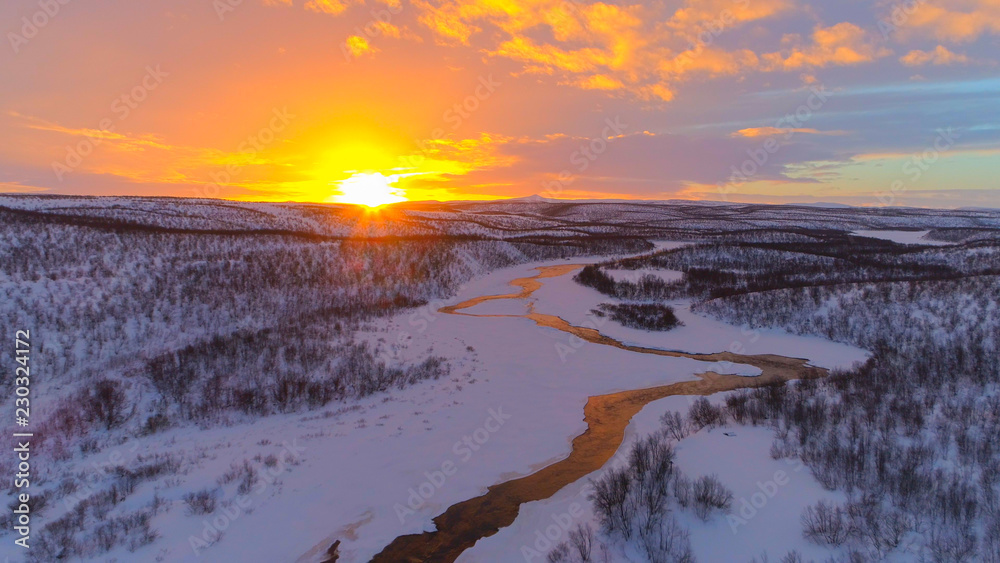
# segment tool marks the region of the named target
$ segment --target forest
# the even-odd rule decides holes
[[[389,348],[355,340],[356,333],[371,319],[426,305],[454,294],[463,283],[488,271],[533,260],[564,258],[586,252],[635,252],[651,246],[643,240],[601,239],[585,244],[484,240],[439,236],[406,241],[358,238],[338,240],[267,230],[228,232],[138,227],[78,211],[80,222],[62,215],[4,212],[0,233],[0,311],[13,325],[29,327],[35,336],[32,371],[37,374],[32,392],[46,398],[33,413],[38,432],[32,450],[50,461],[41,469],[44,488],[33,495],[35,512],[43,515],[56,505],[70,510],[46,524],[30,553],[36,561],[97,557],[121,545],[135,550],[157,539],[149,523],[161,508],[162,501],[122,512],[139,484],[181,471],[181,460],[167,457],[101,471],[97,483],[87,483],[65,471],[76,459],[112,448],[132,437],[148,436],[176,427],[193,426],[202,429],[250,422],[269,415],[308,411],[450,375],[449,359],[428,352],[418,363],[401,363]],[[167,219],[182,226],[192,219],[175,213]],[[11,530],[9,510],[2,518],[2,534]],[[0,386],[10,391],[14,379],[6,378]],[[136,213],[118,212],[136,222]]]
[[[602,274],[601,268],[659,268],[684,270],[683,286],[671,294],[695,300],[692,310],[753,329],[774,328],[856,345],[873,352],[868,362],[826,378],[731,392],[721,408],[699,400],[686,415],[666,413],[661,432],[645,440],[665,444],[658,450],[641,441],[633,445],[627,470],[601,478],[591,499],[601,517],[603,541],[634,543],[647,553],[650,561],[688,561],[684,532],[671,522],[671,510],[683,510],[688,483],[669,469],[669,445],[705,425],[764,425],[776,433],[770,455],[775,459],[801,459],[824,488],[844,492],[849,500],[842,504],[818,503],[801,514],[802,534],[809,541],[841,552],[829,561],[880,561],[899,553],[934,562],[1000,562],[1000,450],[995,439],[1000,433],[1000,359],[995,352],[1000,340],[1000,242],[982,239],[954,246],[909,246],[836,234],[821,242],[756,241],[704,244],[594,266],[577,281],[612,296],[655,302],[663,297],[659,288],[645,295]],[[646,493],[645,472],[659,464],[658,492]],[[554,561],[588,561],[567,546],[549,558]],[[660,520],[654,539],[630,531],[648,528],[651,512]],[[803,561],[797,553],[785,553],[781,561]]]
[[[198,454],[149,453],[125,463],[113,457],[124,445],[186,429],[196,432],[239,428],[297,413],[324,416],[350,411],[363,398],[387,399],[416,384],[454,378],[452,359],[430,349],[416,351],[417,360],[401,361],[388,342],[363,337],[370,323],[452,297],[469,281],[498,269],[536,261],[601,256],[575,278],[608,298],[594,313],[643,331],[679,328],[672,301],[690,300],[692,312],[755,328],[776,328],[852,344],[873,352],[867,363],[824,379],[731,393],[721,407],[699,399],[687,413],[667,413],[658,433],[627,447],[629,463],[595,481],[592,502],[600,527],[575,529],[568,542],[548,555],[551,561],[592,561],[604,544],[628,544],[649,561],[693,561],[686,530],[674,518],[683,511],[704,520],[723,517],[733,497],[714,475],[685,475],[673,465],[675,444],[699,429],[744,424],[774,429],[773,458],[801,458],[824,487],[848,494],[848,503],[815,505],[801,515],[804,538],[842,553],[841,561],[876,561],[904,551],[928,561],[1000,561],[998,418],[999,254],[1000,214],[984,211],[869,213],[758,206],[508,203],[413,204],[385,214],[381,222],[344,207],[131,198],[4,197],[0,211],[0,310],[12,326],[29,327],[33,335],[32,393],[46,398],[33,410],[34,452],[44,459],[32,498],[39,525],[30,560],[95,559],[153,544],[170,502],[183,502],[188,516],[215,514],[287,461],[269,454],[235,462],[211,485],[167,502],[158,486],[181,481]],[[949,245],[905,245],[855,235],[834,226],[858,228],[918,225]],[[657,251],[650,239],[688,240],[688,246]],[[646,271],[638,277],[615,279],[609,270]],[[681,272],[679,281],[667,281],[649,271]],[[11,511],[5,513],[0,531],[11,530]],[[794,563],[796,554],[772,554]],[[98,470],[83,464],[104,459]]]
[[[672,307],[660,304],[638,303],[613,304],[608,303],[603,303],[590,313],[597,317],[609,317],[614,321],[628,327],[653,331],[667,331],[683,324],[677,317]]]

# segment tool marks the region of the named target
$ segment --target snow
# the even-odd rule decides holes
[[[683,279],[684,272],[673,270],[638,269],[634,270],[608,269],[602,271],[609,275],[616,281],[628,281],[636,283],[643,277],[649,275],[656,277],[666,282],[674,282]]]
[[[772,460],[769,453],[774,434],[767,428],[742,426],[705,429],[686,438],[675,446],[677,468],[691,479],[714,473],[734,494],[733,512],[728,516],[716,514],[706,524],[689,511],[677,510],[678,522],[691,532],[692,549],[699,561],[746,561],[766,551],[772,560],[777,560],[790,550],[796,549],[808,560],[824,560],[834,553],[803,540],[799,518],[804,508],[821,500],[843,502],[844,494],[825,490],[798,459]],[[659,417],[670,410],[686,413],[693,397],[673,396],[651,403],[635,416],[626,430],[625,440],[614,457],[602,468],[564,488],[550,499],[523,504],[516,522],[491,537],[482,539],[458,558],[458,563],[488,563],[496,561],[545,561],[542,547],[567,540],[567,533],[562,528],[574,529],[579,524],[589,524],[597,531],[599,525],[587,499],[590,483],[612,468],[624,463],[633,441],[660,429]],[[723,402],[724,394],[709,398],[715,404]],[[545,542],[547,530],[556,541]],[[543,553],[542,558],[534,557],[532,551]],[[626,560],[620,553],[613,561]],[[568,521],[570,526],[558,526]]]
[[[777,329],[752,329],[735,326],[691,312],[689,300],[678,300],[667,304],[674,306],[675,314],[685,325],[666,332],[652,332],[625,327],[607,318],[598,317],[590,314],[599,304],[618,301],[573,281],[571,275],[546,280],[544,286],[533,294],[536,312],[556,315],[575,325],[596,328],[606,335],[628,344],[697,353],[711,353],[725,351],[748,355],[761,354],[775,354],[808,359],[812,365],[827,368],[848,368],[857,362],[864,362],[870,354],[859,348],[814,337],[794,335]],[[720,373],[727,365],[703,364]]]
[[[388,219],[377,223],[359,222],[351,207],[343,205],[245,202],[219,200],[136,197],[92,197],[15,194],[0,194],[0,208],[91,217],[185,229],[240,230],[274,229],[299,231],[331,236],[443,234],[506,237],[513,229],[521,236],[578,236],[583,232],[594,234],[619,233],[640,224],[654,233],[657,229],[678,230],[742,230],[786,228],[791,224],[803,229],[871,229],[994,228],[1000,226],[1000,211],[987,209],[958,211],[906,208],[875,212],[810,206],[747,206],[742,204],[672,200],[662,202],[586,200],[548,202],[532,198],[483,202],[414,202],[394,205],[392,209],[399,212],[399,221]]]
[[[673,250],[689,246],[694,243],[678,241],[660,240],[655,240],[650,242],[652,242],[654,246],[654,251],[657,252],[669,250]]]
[[[953,243],[941,241],[936,241],[925,238],[931,231],[905,231],[883,230],[858,230],[851,233],[853,235],[890,241],[902,244],[914,244],[940,246],[945,246]]]
[[[710,364],[689,359],[644,355],[590,343],[574,347],[569,335],[522,318],[482,318],[438,313],[432,306],[374,322],[371,330],[358,335],[392,348],[402,362],[421,360],[430,352],[447,357],[454,366],[450,380],[430,381],[317,412],[272,416],[249,424],[203,430],[187,427],[128,441],[119,448],[129,460],[141,455],[173,453],[185,459],[178,483],[146,483],[134,498],[151,497],[154,487],[170,508],[153,518],[152,526],[163,538],[133,554],[119,548],[100,558],[182,561],[211,560],[312,561],[335,540],[341,540],[341,562],[366,561],[397,536],[433,529],[432,519],[452,504],[482,494],[489,485],[527,474],[568,455],[572,438],[584,431],[583,406],[589,396],[690,380],[706,370],[752,376],[760,373],[754,367]],[[776,353],[808,358],[818,365],[839,366],[864,357],[865,352],[842,345],[770,331],[755,334],[690,313],[683,302],[675,304],[686,326],[667,333],[648,333],[607,323],[600,330],[632,343],[696,352],[714,352],[742,345],[741,353]],[[753,483],[782,467],[767,460],[769,437],[741,428],[739,440],[713,433],[695,437],[678,451],[690,471],[710,467],[741,495],[751,494]],[[181,497],[184,493],[214,486],[233,463],[288,451],[294,452],[233,516],[212,524],[207,517],[186,515]],[[493,556],[497,545],[517,547],[531,538],[539,526],[552,518],[544,511],[578,502],[582,481],[561,491],[552,499],[526,505],[515,525],[478,544],[463,560],[499,561],[520,560]],[[576,324],[588,323],[587,311],[608,299],[565,276],[546,279],[532,298],[537,311],[559,315]],[[495,295],[514,291],[508,281],[536,274],[537,263],[497,271],[467,284],[450,304],[479,295]],[[797,529],[798,505],[814,497],[806,479],[794,479],[772,506],[791,520],[781,526],[790,535]],[[688,403],[688,399],[675,397],[647,406],[629,427],[629,439],[655,428],[656,418],[668,406]],[[523,314],[524,300],[490,300],[468,311],[480,314]],[[769,508],[768,517],[751,520],[734,545],[758,546],[754,531],[775,522]],[[697,549],[713,549],[711,536],[729,532],[724,522],[693,533]],[[190,542],[212,525],[224,531],[221,540],[197,553]],[[83,469],[108,458],[113,452],[103,451],[80,460]],[[461,441],[478,433],[487,437],[474,451]],[[455,473],[441,481],[436,474],[447,463],[455,464]],[[234,499],[234,485],[226,485],[224,499]],[[786,539],[783,532],[772,534],[766,541]],[[503,421],[494,432],[490,419]]]
[[[267,553],[279,558],[295,546],[322,545],[335,538],[343,540],[343,561],[365,561],[396,536],[433,529],[431,519],[456,502],[482,494],[487,486],[532,472],[569,454],[570,440],[584,430],[583,407],[588,396],[682,381],[708,369],[746,373],[735,366],[722,366],[681,358],[647,356],[588,343],[563,356],[557,343],[568,344],[570,335],[518,318],[483,318],[434,314],[425,331],[412,334],[407,354],[433,346],[436,353],[455,358],[466,345],[475,348],[477,383],[464,385],[461,392],[449,384],[431,383],[395,394],[397,401],[367,406],[363,416],[370,422],[388,414],[385,430],[378,432],[370,428],[325,440],[309,463],[322,467],[337,467],[335,485],[325,471],[307,490],[310,507],[334,507],[296,529],[292,537],[267,547]],[[746,346],[753,351],[805,355],[819,364],[842,361],[845,347],[820,340],[771,333]],[[579,301],[578,286],[569,276],[543,279],[543,287],[534,294],[537,311],[584,309],[590,302]],[[468,285],[456,301],[479,295],[495,295],[510,291],[509,280],[533,275],[538,264],[530,264],[495,272]],[[741,329],[707,320],[688,329],[692,332],[676,349],[699,342],[704,352],[723,350]],[[467,462],[454,449],[456,443],[482,426],[490,408],[501,409],[511,417]],[[424,472],[434,472],[450,460],[459,470],[401,522],[393,507],[406,504],[411,493],[430,480]],[[413,324],[405,317],[388,321],[379,332],[393,334]],[[497,300],[478,305],[478,314],[493,307],[516,308],[516,300]],[[355,530],[357,540],[336,532],[357,521],[367,522]],[[265,531],[248,528],[247,539]],[[766,458],[770,441],[758,453]],[[710,328],[707,336],[693,333]],[[858,349],[853,355],[860,358],[864,353]]]
[[[588,396],[691,379],[705,364],[688,359],[642,356],[606,347],[586,347],[563,362],[556,345],[564,334],[523,319],[487,319],[422,311],[377,322],[374,331],[361,336],[406,344],[399,357],[405,361],[423,358],[429,349],[452,360],[454,377],[450,380],[432,381],[355,402],[356,407],[325,417],[322,412],[267,417],[249,425],[200,431],[194,428],[177,429],[138,440],[134,455],[175,452],[190,460],[180,485],[159,491],[173,505],[152,521],[164,538],[132,555],[124,551],[105,554],[136,557],[162,555],[169,561],[198,561],[188,538],[203,533],[204,517],[186,516],[180,494],[212,486],[231,463],[270,453],[280,454],[284,441],[302,448],[298,461],[259,495],[250,493],[251,507],[227,525],[221,541],[200,553],[214,560],[290,560],[306,554],[314,547],[321,553],[335,539],[342,540],[342,561],[366,561],[397,536],[431,529],[431,519],[452,504],[485,492],[485,486],[529,473],[569,453],[570,439],[584,430],[583,408]],[[500,271],[468,284],[460,298],[509,291],[508,280],[533,274],[534,264]],[[403,519],[396,512],[445,461],[456,465],[459,470]],[[492,409],[510,417],[473,455],[455,444],[483,427]]]
[[[826,491],[811,474],[810,470],[798,459],[771,460],[769,450],[775,434],[771,429],[743,426],[702,431],[681,441],[676,447],[676,462],[680,470],[691,477],[716,473],[722,483],[734,493],[732,513],[727,516],[716,515],[707,524],[687,514],[693,550],[701,561],[734,561],[767,552],[774,561],[793,549],[798,550],[805,560],[824,560],[830,556],[830,551],[803,540],[800,516],[805,508],[821,500],[843,503],[846,499],[843,493]]]
[[[469,308],[461,310],[460,312],[473,315],[523,315],[528,313],[528,309],[527,302],[522,299],[497,299],[484,302]]]

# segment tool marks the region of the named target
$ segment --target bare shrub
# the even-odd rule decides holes
[[[128,417],[128,412],[126,406],[127,396],[120,381],[103,378],[86,391],[83,398],[84,411],[89,421],[101,424],[105,430],[110,430],[121,425]]]
[[[677,473],[673,483],[674,495],[678,503],[681,507],[686,508],[692,504],[693,500],[692,484],[690,480],[681,473]]]
[[[930,559],[933,563],[963,563],[973,561],[977,553],[977,538],[974,532],[966,528],[961,529],[948,527],[949,528],[936,528],[932,530],[926,546]]]
[[[637,526],[641,532],[658,527],[668,508],[670,485],[675,472],[673,464],[673,450],[663,434],[657,433],[636,441],[629,454],[628,463],[625,467],[612,469],[594,483],[594,491],[590,497],[600,518],[603,530],[610,535],[619,535],[626,539],[631,539]]]
[[[775,439],[770,447],[769,454],[771,458],[777,460],[794,456],[795,452],[794,448],[790,448],[782,441],[778,439]]]
[[[816,505],[807,507],[804,511],[801,518],[804,537],[810,541],[821,545],[836,546],[842,545],[848,539],[849,527],[843,509],[838,506],[832,506],[823,501],[819,501]]]
[[[164,413],[158,413],[148,417],[140,430],[140,435],[151,435],[169,428],[170,424],[169,418]]]
[[[985,563],[1000,563],[1000,513],[994,512],[987,521],[984,537],[982,551]]]
[[[730,509],[734,498],[733,493],[723,485],[715,474],[700,477],[694,483],[692,489],[692,497],[695,514],[704,521],[708,520],[710,513],[714,510],[720,510],[727,513]]]
[[[80,529],[76,524],[73,517],[68,515],[54,521],[44,527],[41,531],[38,538],[27,551],[26,556],[27,561],[43,563],[74,558],[79,552],[79,547],[75,537],[76,532]]]
[[[276,373],[270,391],[271,399],[277,411],[282,413],[293,411],[305,402],[309,388],[309,380],[304,376],[283,371]]]
[[[721,425],[725,423],[725,412],[721,407],[717,407],[711,404],[707,398],[699,397],[692,405],[688,415],[688,419],[693,429],[696,431],[706,427],[713,427]]]
[[[589,525],[579,525],[569,532],[569,539],[555,546],[546,556],[548,563],[591,563],[593,559],[593,551],[595,544],[595,537],[592,529]]]
[[[241,463],[232,463],[229,468],[217,481],[219,485],[225,485],[233,482],[241,478],[244,473],[252,470],[252,469],[248,461],[245,460]]]
[[[904,535],[913,529],[914,524],[911,517],[899,511],[891,509],[887,511],[882,507],[880,499],[870,498],[848,503],[845,510],[849,525],[849,535],[861,542],[869,551],[880,558],[900,544]]]
[[[569,542],[573,548],[582,563],[590,563],[592,560],[592,553],[594,545],[594,536],[592,528],[588,525],[579,525],[569,533]]]
[[[153,360],[148,363],[146,374],[155,388],[165,400],[174,402],[183,408],[189,405],[189,382],[188,373],[182,370],[182,365],[185,365],[177,352]]]
[[[259,480],[258,471],[252,466],[246,463],[245,468],[247,469],[243,472],[242,477],[237,488],[237,493],[240,495],[246,495],[250,493]]]
[[[123,526],[126,535],[125,542],[126,547],[131,553],[142,547],[152,543],[159,537],[159,533],[150,526],[151,515],[145,511],[141,511],[124,522]]]
[[[548,553],[546,558],[549,563],[559,563],[568,562],[570,550],[569,546],[565,541],[556,546]]]
[[[667,436],[678,442],[684,439],[688,434],[683,418],[679,412],[674,411],[670,411],[663,414],[660,419],[661,425]]]
[[[186,506],[186,513],[189,515],[199,515],[210,514],[215,511],[217,503],[217,491],[212,488],[207,488],[202,490],[185,494],[183,500]]]
[[[733,421],[738,424],[742,425],[750,420],[750,410],[748,406],[749,400],[749,396],[744,392],[736,392],[729,394],[726,398],[726,411]]]
[[[680,526],[672,515],[668,514],[664,519],[661,525],[651,529],[641,534],[640,543],[643,550],[650,563],[694,563],[695,559],[690,544],[689,532]]]
[[[598,514],[603,528],[608,535],[620,534],[626,538],[630,538],[632,534],[632,519],[626,504],[631,483],[627,469],[622,468],[611,470],[601,478],[594,482],[594,490],[590,497]]]

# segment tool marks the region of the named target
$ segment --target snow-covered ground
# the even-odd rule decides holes
[[[651,275],[660,279],[666,282],[674,282],[683,279],[683,272],[671,270],[638,269],[634,270],[614,269],[605,269],[604,273],[611,276],[616,281],[629,281],[635,283],[639,281],[643,276]]]
[[[735,371],[757,369],[750,366],[718,366],[686,359],[646,356],[588,343],[565,355],[568,334],[537,326],[530,319],[484,318],[435,314],[426,331],[412,336],[430,344],[452,341],[475,347],[480,382],[468,387],[452,404],[436,406],[454,421],[447,424],[456,437],[443,441],[438,431],[416,444],[409,437],[407,449],[420,455],[395,458],[395,470],[404,476],[399,486],[386,488],[398,490],[397,496],[430,480],[423,472],[437,470],[443,461],[454,460],[460,471],[400,525],[391,508],[393,501],[379,502],[367,494],[358,496],[355,514],[371,514],[373,519],[355,531],[358,540],[344,542],[345,561],[364,560],[397,535],[432,529],[430,520],[452,503],[484,493],[488,485],[531,472],[569,454],[570,440],[584,430],[581,411],[588,396],[684,380],[713,367]],[[818,339],[802,338],[770,331],[759,338],[746,337],[748,351],[807,356],[820,365],[843,365],[845,358],[862,359],[865,352]],[[574,283],[569,275],[543,280],[543,287],[533,295],[536,312],[585,311],[600,294]],[[460,428],[476,429],[477,418],[490,405],[502,405],[511,418],[465,465],[449,449],[461,436]],[[522,545],[530,545],[537,528],[527,509],[512,527],[481,543],[499,538],[502,552],[479,552],[479,544],[466,555],[473,561],[510,561]],[[509,280],[533,275],[538,264],[530,264],[493,273],[468,285],[455,302],[477,295],[496,295],[510,291]],[[701,351],[716,351],[743,337],[741,329],[706,319],[694,328],[711,328]],[[632,437],[652,430],[666,405],[687,409],[688,397],[667,399],[646,408],[649,416],[637,417],[628,431]],[[524,314],[523,299],[492,300],[465,311],[477,314]],[[726,463],[739,467],[738,456],[753,448],[762,462],[756,469],[770,471],[770,437],[758,435]],[[395,318],[383,328],[390,333],[413,322]],[[790,512],[789,533],[798,536],[798,510]],[[560,492],[552,503],[562,498],[579,500],[572,487]],[[810,479],[800,479],[796,491],[819,487]],[[797,502],[815,502],[816,496],[804,495]],[[576,289],[595,294],[582,301]],[[357,448],[354,456],[365,457],[364,448]],[[369,463],[358,458],[359,472]],[[732,489],[741,494],[740,483],[734,483]],[[413,344],[410,350],[420,350],[422,344]],[[663,346],[662,340],[644,343]],[[693,344],[697,336],[692,335],[686,345]],[[582,489],[585,481],[573,485]],[[756,526],[766,526],[764,518]]]
[[[740,428],[704,429],[677,444],[677,467],[691,477],[714,473],[736,495],[731,517],[717,515],[705,524],[689,513],[680,515],[680,523],[690,530],[694,554],[702,561],[745,561],[766,551],[773,560],[796,548],[805,558],[825,559],[831,553],[803,540],[799,518],[803,508],[820,500],[843,501],[842,495],[825,491],[802,464],[793,460],[772,460],[769,455],[773,434],[765,428]],[[750,331],[691,313],[687,302],[674,303],[677,314],[686,325],[662,334],[627,328],[611,321],[586,314],[598,304],[611,299],[594,290],[575,283],[569,275],[545,280],[544,286],[533,294],[536,312],[558,315],[576,325],[590,326],[627,343],[694,352],[712,352],[727,349],[744,354],[772,353],[810,359],[812,364],[830,368],[847,367],[868,357],[864,350],[816,338],[796,336],[775,330]],[[482,539],[458,559],[460,563],[507,561],[544,561],[545,551],[567,538],[569,529],[588,523],[596,530],[599,526],[587,499],[591,481],[624,461],[634,440],[659,429],[661,414],[674,410],[685,413],[694,398],[676,396],[651,403],[635,416],[627,428],[625,440],[614,458],[599,470],[559,491],[552,498],[523,505],[516,522],[491,537]],[[757,368],[703,363],[723,373],[739,373]],[[590,348],[607,348],[587,342],[566,360],[575,363],[573,356]],[[718,394],[710,399],[718,404],[725,398]]]
[[[653,332],[625,327],[609,319],[590,314],[599,304],[618,301],[591,288],[575,283],[570,275],[546,280],[542,288],[533,293],[536,311],[558,316],[577,326],[586,326],[599,329],[604,334],[630,344],[696,353],[709,353],[725,351],[749,355],[769,353],[809,359],[811,364],[827,368],[847,368],[856,363],[867,360],[868,353],[858,348],[815,337],[793,335],[783,331],[771,329],[752,330],[735,326],[690,312],[690,301],[681,300],[671,303],[677,316],[685,325],[666,332]],[[563,335],[564,340],[569,341],[569,335]],[[584,347],[597,346],[588,343]]]
[[[677,468],[690,478],[714,473],[734,494],[733,511],[728,515],[717,514],[704,523],[690,511],[677,511],[678,522],[690,531],[693,551],[699,561],[746,561],[765,552],[775,561],[792,549],[798,550],[806,559],[825,560],[832,552],[803,540],[799,518],[804,508],[821,500],[844,502],[842,493],[825,491],[799,460],[774,460],[768,455],[774,432],[760,427],[724,427],[711,430],[705,429],[686,438],[675,446]],[[635,416],[626,430],[625,440],[614,457],[603,468],[564,488],[550,499],[524,504],[515,522],[495,535],[481,540],[458,559],[458,563],[527,562],[544,561],[544,554],[551,546],[567,539],[569,529],[588,524],[597,530],[599,523],[587,500],[591,482],[613,467],[623,464],[634,441],[660,429],[659,416],[668,411],[686,412],[690,404],[690,397],[674,396],[651,403]],[[710,398],[713,403],[722,403],[723,395]],[[625,560],[620,554],[614,560]]]
[[[931,231],[900,231],[878,230],[860,230],[851,232],[851,234],[864,237],[886,240],[902,244],[916,244],[938,246],[945,246],[953,243],[931,240],[924,237]]]
[[[572,438],[584,431],[583,406],[589,396],[689,380],[709,369],[755,376],[751,366],[721,366],[688,359],[644,355],[595,344],[567,348],[569,335],[522,318],[482,318],[437,313],[439,302],[377,323],[359,337],[388,346],[401,361],[419,360],[431,353],[449,358],[454,368],[450,380],[429,381],[326,410],[268,417],[251,424],[209,429],[181,428],[134,440],[84,459],[82,468],[118,455],[126,461],[154,454],[174,454],[185,459],[180,477],[143,484],[128,502],[148,502],[154,491],[168,504],[151,522],[162,538],[132,554],[119,547],[100,559],[188,561],[315,561],[333,540],[341,540],[341,562],[366,561],[397,536],[433,529],[431,519],[452,504],[482,494],[489,485],[532,472],[568,455]],[[647,333],[607,323],[599,330],[632,343],[696,352],[774,353],[808,358],[815,364],[834,368],[864,358],[864,351],[825,341],[764,330],[757,334],[695,315],[678,303],[678,313],[686,326],[667,333]],[[769,438],[764,431],[740,429],[738,437],[725,437],[717,432],[695,436],[678,450],[681,467],[693,474],[712,469],[740,496],[752,495],[754,483],[781,468],[767,457]],[[186,515],[182,494],[211,486],[233,465],[270,456],[281,460],[254,491],[211,516]],[[798,474],[774,501],[774,514],[751,520],[729,544],[755,549],[797,534],[797,507],[816,500],[815,484]],[[514,525],[479,544],[462,559],[470,561],[515,561],[548,513],[535,509],[581,501],[578,482],[547,501],[527,505]],[[575,324],[587,324],[589,310],[607,299],[566,276],[548,279],[532,298],[537,311],[561,316]],[[469,283],[449,305],[476,296],[510,293],[509,280],[534,275],[537,263],[500,270]],[[687,405],[687,398],[673,398],[649,405],[628,429],[630,438],[652,430],[661,411]],[[691,527],[696,553],[716,554],[712,536],[730,531],[725,521]],[[483,314],[524,314],[525,300],[497,300],[467,311]],[[773,526],[781,512],[783,532],[760,539],[754,530]],[[234,485],[225,486],[224,499],[235,499]],[[216,531],[222,531],[221,540],[205,548]]]

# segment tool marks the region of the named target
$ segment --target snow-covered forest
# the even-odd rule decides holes
[[[727,350],[730,332],[765,330],[821,348],[834,341],[870,352],[867,364],[839,367],[830,377],[732,392],[663,414],[656,432],[622,445],[623,467],[593,475],[587,504],[592,516],[547,554],[549,561],[701,561],[689,526],[724,518],[734,507],[733,492],[712,472],[685,473],[675,462],[675,447],[706,430],[754,425],[774,431],[773,459],[803,461],[821,487],[845,494],[843,503],[816,503],[796,517],[803,540],[829,550],[833,560],[1000,561],[998,340],[1000,336],[1000,212],[987,211],[862,210],[681,202],[584,204],[537,201],[398,205],[373,213],[336,205],[258,204],[204,200],[3,196],[0,202],[0,310],[10,327],[31,329],[33,453],[38,461],[32,483],[33,538],[28,560],[187,560],[244,556],[240,541],[287,518],[291,508],[322,498],[270,553],[293,561],[316,545],[311,561],[345,541],[340,561],[368,560],[397,536],[426,531],[436,513],[514,474],[527,473],[564,454],[568,439],[582,431],[581,408],[588,395],[689,379],[699,369],[692,358],[664,364],[563,341],[552,325],[510,330],[518,308],[480,304],[446,321],[437,314],[458,297],[505,296],[512,276],[528,276],[538,264],[565,266],[572,275],[529,298],[526,311],[545,313],[646,346],[708,354]],[[481,469],[465,471],[411,522],[365,496],[406,490],[428,452],[451,440],[455,420],[476,419],[500,397],[507,406],[541,400],[546,422],[518,420],[522,433],[561,430],[530,446],[496,437]],[[917,244],[901,244],[859,232],[906,229]],[[238,509],[247,514],[226,530],[201,525]],[[301,458],[289,433],[310,444],[313,466]],[[723,367],[708,368],[753,379],[752,366]],[[343,530],[368,517],[376,522],[360,535],[333,530]],[[379,448],[390,439],[413,445],[391,453]],[[268,508],[254,512],[239,504],[248,497]],[[7,510],[0,533],[11,533],[14,515]],[[657,338],[700,343],[701,351]],[[791,346],[753,353],[795,354]],[[353,468],[331,477],[320,468],[341,467]],[[781,552],[769,556],[793,562],[798,554]],[[12,419],[12,400],[0,412]]]
[[[801,513],[802,536],[809,542],[836,550],[830,561],[920,560],[937,562],[1000,561],[1000,449],[996,448],[1000,430],[1000,360],[995,352],[1000,338],[1000,240],[979,240],[948,246],[909,246],[837,233],[809,240],[747,241],[703,244],[632,259],[608,262],[578,282],[623,299],[644,301],[664,298],[661,285],[603,281],[601,268],[658,268],[684,271],[684,280],[671,286],[672,293],[696,299],[692,310],[755,330],[771,328],[857,345],[874,353],[866,363],[826,378],[732,392],[720,408],[697,402],[687,414],[666,413],[661,430],[633,447],[627,468],[603,477],[592,498],[608,543],[634,543],[653,561],[694,561],[685,531],[675,523],[673,513],[689,504],[691,482],[672,468],[672,445],[707,425],[764,425],[777,433],[770,452],[771,458],[801,460],[825,489],[846,493],[846,503],[818,502]],[[572,540],[549,556],[551,561],[586,561]],[[798,552],[769,554],[783,561],[804,561]],[[660,489],[648,491],[651,470]]]
[[[445,299],[475,275],[522,262],[596,252],[637,251],[649,246],[644,240],[602,240],[590,245],[541,244],[433,236],[404,242],[366,238],[331,240],[310,236],[307,230],[268,231],[269,222],[288,219],[267,215],[255,229],[252,216],[240,232],[203,225],[199,215],[188,216],[169,201],[154,201],[153,221],[131,207],[61,208],[54,216],[5,210],[0,235],[0,310],[11,326],[28,327],[34,336],[33,393],[39,396],[32,418],[39,431],[32,447],[51,461],[42,468],[42,493],[36,493],[36,509],[51,518],[30,554],[38,561],[98,556],[124,544],[134,548],[156,537],[147,522],[159,503],[120,515],[102,527],[95,524],[127,498],[137,482],[180,471],[180,462],[171,458],[119,470],[116,476],[104,477],[97,493],[64,506],[79,488],[69,469],[78,458],[118,444],[132,436],[149,436],[172,427],[230,425],[273,414],[312,410],[450,374],[449,360],[429,352],[418,362],[402,364],[388,347],[354,339],[364,321]],[[4,390],[12,392],[14,379],[4,379]],[[310,209],[306,205],[304,225],[309,228]],[[1,407],[13,416],[13,403]],[[247,222],[244,210],[234,215]]]

